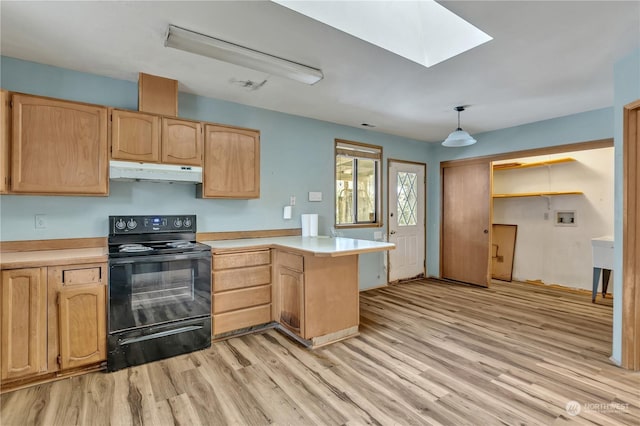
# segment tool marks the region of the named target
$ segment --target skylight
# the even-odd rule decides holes
[[[428,0],[407,1],[403,0],[379,0],[359,1],[355,0],[327,1],[271,0],[276,3],[354,36],[426,67],[430,67],[491,40],[490,36],[434,1]]]

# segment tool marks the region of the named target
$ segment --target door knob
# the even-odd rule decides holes
[[[395,234],[396,232],[397,231],[394,230],[390,231],[390,234]]]
[[[488,232],[488,229],[486,229],[482,232],[485,234],[488,234],[489,230]]]

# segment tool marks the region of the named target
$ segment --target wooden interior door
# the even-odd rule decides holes
[[[442,219],[441,258],[441,278],[448,279],[488,287],[490,282],[491,234],[491,216],[492,212],[491,191],[491,166],[489,162],[475,162],[471,163],[458,163],[449,165],[442,163]]]
[[[623,157],[623,238],[622,305],[622,367],[636,371],[640,370],[640,174],[637,169],[640,162],[640,99],[625,106],[624,111],[623,131],[624,136]]]

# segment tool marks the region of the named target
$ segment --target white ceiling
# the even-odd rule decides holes
[[[640,1],[532,1],[444,1],[440,3],[494,38],[489,42],[428,69],[269,1],[219,1],[169,2],[161,1],[41,2],[1,0],[1,55],[137,82],[138,71],[179,80],[181,91],[357,127],[362,123],[376,124],[376,131],[427,141],[442,141],[456,126],[455,105],[471,105],[462,115],[462,127],[472,134],[610,106],[613,102],[613,63],[640,46]],[[313,87],[162,46],[169,23],[323,70],[325,78]],[[257,91],[248,91],[229,81],[250,79],[259,82],[266,78],[268,82]]]

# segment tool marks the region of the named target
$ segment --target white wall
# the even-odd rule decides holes
[[[494,193],[509,193],[551,191],[583,191],[583,195],[494,199],[494,223],[513,224],[518,225],[513,274],[513,279],[520,281],[531,280],[540,280],[547,284],[556,284],[569,287],[587,289],[592,289],[592,265],[591,238],[606,235],[613,235],[614,219],[614,148],[600,149],[509,160],[527,163],[563,157],[576,158],[576,162],[533,168],[498,171],[494,172]],[[576,226],[555,226],[555,213],[559,210],[576,211]]]

